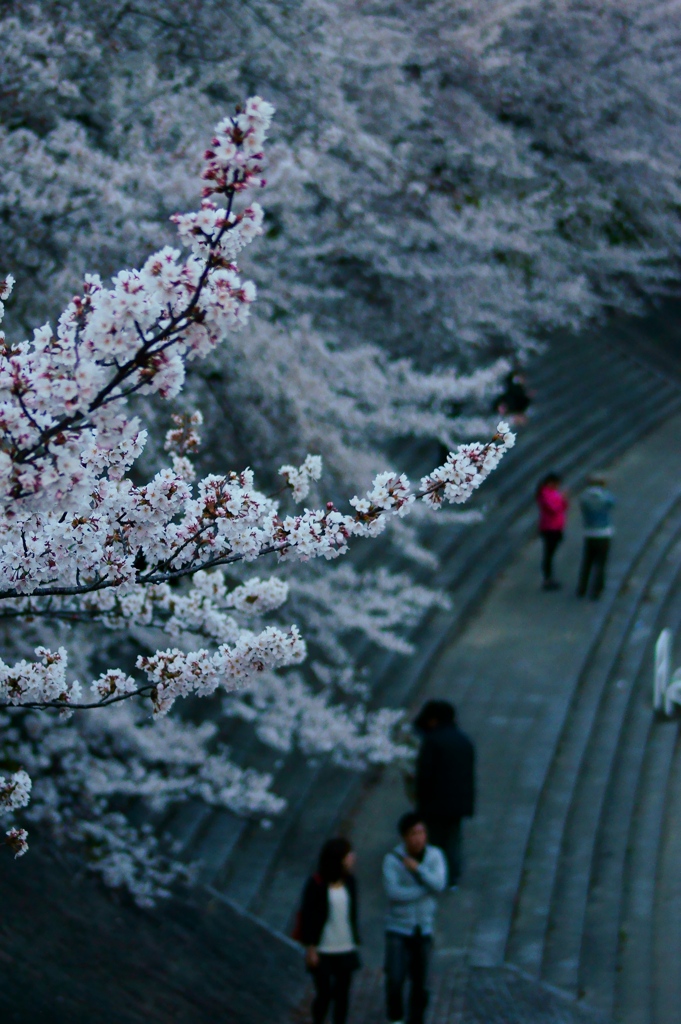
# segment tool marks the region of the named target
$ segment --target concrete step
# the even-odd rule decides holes
[[[611,775],[594,852],[581,953],[579,988],[588,1002],[613,1015],[617,978],[624,980],[620,953],[623,941],[627,954],[633,953],[636,943],[625,937],[631,930],[626,923],[628,892],[653,891],[661,839],[661,821],[647,820],[643,826],[640,819],[664,801],[670,761],[677,729],[662,720],[656,723],[651,706],[651,685],[654,644],[661,628],[671,626],[676,632],[681,626],[681,601],[680,576],[678,572],[658,613],[651,635],[643,641],[645,650],[641,668],[633,686],[619,744],[617,760]],[[636,954],[639,967],[646,962],[650,968],[650,942],[643,957],[641,948]],[[681,551],[678,545],[670,557],[681,565]],[[641,847],[646,847],[643,856],[631,854]]]
[[[678,1024],[681,1019],[681,973],[679,969],[681,954],[681,836],[681,744],[679,740],[679,722],[675,720],[670,722],[656,722],[653,727],[657,732],[670,735],[671,739],[665,738],[673,747],[670,771],[666,794],[663,828],[656,867],[655,898],[652,916],[653,933],[651,946],[652,974],[650,985],[652,1000],[651,1020],[656,1024]],[[617,998],[621,1006],[624,992],[621,988]]]
[[[498,754],[499,766],[493,782],[488,778],[485,784],[493,786],[483,822],[476,822],[476,832],[484,831],[476,846],[475,863],[471,868],[471,885],[477,888],[475,921],[469,943],[474,963],[493,964],[503,957],[508,928],[521,882],[535,806],[567,713],[583,660],[584,640],[580,638],[577,667],[566,661],[555,666],[557,678],[553,696],[540,697],[544,684],[540,678],[533,682],[536,706],[523,699],[514,702],[507,694],[508,685],[503,678],[484,679],[484,702],[474,691],[472,704],[466,695],[456,699],[462,706],[463,719],[473,735],[485,736],[490,759],[495,763],[497,755],[490,746],[490,727],[498,723],[503,732],[503,741]],[[623,520],[637,514],[638,524],[630,520],[626,534],[620,534],[617,545],[621,558],[613,560],[612,587],[627,580],[629,563],[639,535],[648,538],[655,533],[655,524],[648,521],[647,510],[641,507],[636,514],[636,496],[632,495],[629,505],[619,508]],[[539,914],[539,938],[532,942],[528,932],[525,955],[530,966],[542,955],[543,929],[542,915],[546,915],[551,887],[539,862],[525,873],[525,882],[545,887],[527,904],[531,911],[522,926],[529,928],[536,908]],[[555,850],[542,839],[529,845],[530,854],[539,856],[546,848],[549,865],[555,858]],[[651,501],[654,508],[661,492],[668,486],[665,473],[659,472],[657,491]],[[605,620],[600,617],[591,623],[591,640],[599,636]],[[439,668],[438,675],[446,678],[446,668]],[[558,827],[555,842],[559,842],[562,829]]]
[[[291,758],[286,774],[279,780],[278,791],[288,802],[288,812],[273,818],[269,828],[264,828],[259,821],[249,821],[220,876],[214,879],[215,887],[244,908],[250,910],[291,825],[292,820],[297,819],[306,803],[319,771],[319,767],[301,758]]]
[[[655,985],[660,972],[654,956],[654,949],[663,947],[675,953],[678,963],[681,947],[674,924],[665,932],[662,905],[667,893],[666,884],[657,886],[670,836],[679,831],[681,817],[671,817],[676,807],[675,796],[670,786],[678,737],[678,721],[670,721],[651,713],[650,672],[647,687],[643,678],[636,711],[639,721],[640,745],[644,749],[626,845],[618,935],[617,984],[614,1002],[617,1019],[627,1024],[649,1024],[657,1018],[672,1024],[681,1020],[681,1006],[677,1003],[674,1009],[667,1003],[663,1017],[656,1018],[656,1010],[663,1004],[656,1002]],[[681,626],[681,594],[677,580],[677,587],[661,625],[669,625],[676,633]],[[657,935],[654,928],[661,920],[664,924]],[[652,666],[652,648],[648,660]]]
[[[608,684],[622,646],[635,622],[653,575],[676,536],[679,526],[678,493],[649,525],[630,554],[630,565],[620,568],[619,591],[611,593],[611,605],[604,607],[595,625],[591,648],[585,649],[580,677],[575,681],[575,692],[562,724],[560,738],[546,752],[550,759],[535,813],[523,866],[523,884],[519,893],[507,954],[510,960],[531,973],[539,973],[544,953],[544,944],[552,894],[557,884],[558,861],[577,782],[582,768],[589,738],[593,730],[603,690]]]
[[[217,877],[224,872],[227,864],[242,836],[249,826],[248,819],[221,808],[214,809],[190,849],[188,857],[199,865],[199,878],[205,885],[212,885]]]
[[[606,1017],[579,1004],[564,995],[508,966],[496,968],[469,968],[462,957],[442,956],[436,953],[433,958],[430,982],[429,1024],[606,1024]],[[383,1024],[385,1017],[382,971],[374,969],[364,969],[355,976],[352,989],[349,1024]],[[310,992],[293,1017],[294,1024],[301,1024],[309,1020]]]
[[[620,751],[621,733],[632,685],[643,665],[645,645],[637,641],[635,628],[633,639],[627,643],[605,686],[581,768],[567,820],[556,877],[542,967],[542,977],[567,990],[581,994],[580,960],[587,924],[587,904],[598,835],[606,809],[609,784],[618,769],[623,771],[627,753],[636,754],[636,749]],[[668,561],[658,572],[668,587],[675,582],[678,562]],[[651,631],[656,623],[655,606],[641,607],[638,614]],[[599,888],[599,874],[597,870],[593,883],[594,911],[597,915],[598,897],[604,893]],[[596,996],[608,1006],[607,996],[603,983],[590,985]],[[637,763],[634,755],[630,784],[635,793]],[[597,925],[586,948],[596,942],[602,933]],[[617,830],[610,832],[610,841],[616,836]],[[585,964],[584,971],[588,978],[589,966]]]
[[[622,889],[622,908],[619,926],[619,944],[615,978],[616,991],[612,1001],[616,1018],[624,1024],[651,1024],[653,1009],[653,986],[655,970],[653,959],[653,929],[656,877],[668,781],[674,750],[675,728],[653,726],[645,748],[637,796],[635,815],[626,850],[625,871]],[[681,1021],[681,1007],[677,1006],[675,1015],[665,1017],[666,1024]],[[676,946],[677,957],[681,952],[681,948]]]

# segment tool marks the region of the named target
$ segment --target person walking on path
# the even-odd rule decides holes
[[[531,403],[533,393],[528,390],[525,377],[521,369],[515,368],[508,373],[504,380],[504,390],[493,402],[492,411],[509,419],[516,425],[524,425],[527,421],[527,412]]]
[[[446,883],[446,864],[442,851],[435,846],[429,845],[427,830],[421,815],[416,812],[409,812],[400,819],[398,826],[401,842],[385,856],[383,863],[383,883],[387,898],[385,975],[387,1019],[391,1022],[404,1022],[404,987],[408,978],[410,985],[408,1024],[423,1024],[425,1012],[428,1002],[428,972],[437,895],[444,890]]]
[[[540,483],[536,493],[536,500],[539,510],[539,531],[543,544],[542,572],[544,590],[559,590],[560,584],[553,578],[553,561],[556,550],[563,538],[569,501],[560,488],[561,478],[559,474],[551,472]]]
[[[358,951],[359,944],[357,887],[353,872],[355,857],[351,844],[344,838],[335,838],[327,841],[321,849],[317,871],[306,883],[294,935],[306,948],[306,966],[312,975],[316,992],[312,1007],[313,1024],[323,1024],[333,1002],[333,1024],[345,1024],[348,1012],[349,996],[353,972],[360,966]]]
[[[584,533],[583,551],[577,593],[579,597],[585,596],[591,579],[590,597],[595,600],[599,598],[605,584],[605,570],[610,548],[611,538],[614,532],[612,521],[612,510],[615,504],[615,498],[607,489],[605,478],[595,475],[588,479],[586,488],[581,495],[580,502]]]
[[[457,887],[462,867],[462,819],[473,816],[475,801],[475,748],[470,739],[457,727],[455,707],[447,701],[435,700],[426,702],[413,724],[422,737],[417,762],[415,785],[417,809],[427,827],[430,842],[444,851],[448,869],[448,883],[450,887]]]

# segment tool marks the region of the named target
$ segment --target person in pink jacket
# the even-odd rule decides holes
[[[539,531],[543,544],[542,572],[543,578],[543,589],[548,590],[556,590],[561,586],[553,577],[553,559],[557,548],[562,540],[565,527],[568,504],[567,498],[560,488],[561,478],[557,473],[550,473],[542,480],[537,489],[536,499],[539,510]]]

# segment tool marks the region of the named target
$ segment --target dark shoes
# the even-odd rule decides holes
[[[548,579],[543,582],[543,589],[547,591],[553,591],[561,589],[561,584],[557,581],[552,579]]]

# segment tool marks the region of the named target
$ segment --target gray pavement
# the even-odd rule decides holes
[[[440,960],[495,971],[513,961],[539,981],[550,983],[622,1020],[681,1022],[681,1005],[668,1016],[679,981],[667,978],[663,1015],[653,1009],[653,957],[626,973],[633,979],[625,1000],[618,993],[618,975],[627,955],[620,937],[620,921],[640,912],[632,894],[647,893],[648,918],[657,917],[680,953],[678,921],[654,900],[658,847],[638,849],[655,819],[669,899],[679,907],[679,885],[668,865],[681,825],[679,801],[664,801],[666,779],[673,766],[676,726],[654,728],[647,693],[650,647],[678,589],[681,524],[681,418],[677,415],[641,440],[606,469],[618,502],[616,535],[606,592],[600,602],[579,601],[574,593],[580,550],[578,512],[573,509],[565,545],[558,555],[558,574],[566,586],[554,594],[539,589],[539,541],[525,542],[499,576],[478,612],[438,655],[418,696],[442,696],[456,702],[462,726],[477,743],[479,766],[479,809],[465,832],[467,866],[460,890],[443,896],[436,939]],[[351,832],[360,853],[366,967],[380,977],[383,904],[379,881],[381,856],[393,841],[395,822],[408,803],[400,773],[391,769],[365,791],[351,819]],[[614,780],[626,769],[631,801],[617,794]],[[594,977],[589,965],[601,955],[600,941],[608,955],[604,972]],[[597,928],[602,907],[611,917],[604,933]],[[615,858],[621,869],[608,876],[604,865]],[[464,1020],[452,1011],[433,1020]],[[640,993],[635,1017],[626,1008]],[[647,941],[639,926],[639,954]],[[653,752],[660,736],[666,751]],[[664,934],[648,940],[665,946]]]

